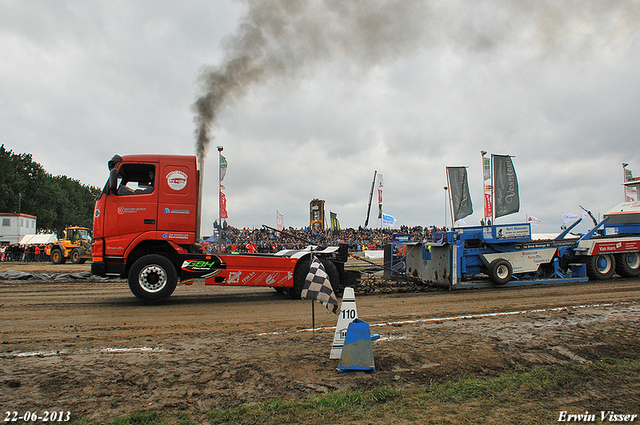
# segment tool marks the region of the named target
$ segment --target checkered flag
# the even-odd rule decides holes
[[[332,312],[337,314],[338,308],[338,302],[333,290],[331,283],[322,263],[314,256],[301,293],[301,298],[304,299],[316,300]]]

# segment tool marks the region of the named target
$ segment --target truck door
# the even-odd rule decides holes
[[[195,236],[198,201],[198,176],[194,161],[184,160],[174,160],[161,163],[159,168],[158,191],[158,231],[162,232],[162,237],[180,244],[195,244]]]
[[[106,198],[105,213],[105,229],[109,229],[105,236],[105,256],[116,256],[123,255],[125,250],[131,241],[144,232],[156,230],[157,222],[157,201],[158,197],[157,182],[157,164],[144,163],[146,164],[126,163],[121,165],[118,174],[118,182],[117,189],[113,195]]]

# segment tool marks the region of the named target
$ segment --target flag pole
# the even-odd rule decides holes
[[[487,168],[486,163],[487,159],[485,157],[488,151],[481,150],[482,164],[482,184],[483,206],[483,217],[481,222],[483,226],[487,225],[489,224],[488,215],[488,208],[489,202],[492,202],[492,200],[487,198],[487,194],[492,195],[488,191],[488,185],[491,185],[490,177],[491,173],[489,164],[489,169],[488,171],[489,177],[487,180]]]
[[[482,166],[481,171],[482,169],[482,181],[483,209],[483,215],[481,223],[484,226],[485,219],[487,214],[486,195],[486,183],[484,174],[485,160],[485,156],[487,152],[483,150],[481,150]]]
[[[312,340],[315,340],[315,300],[311,299],[310,302],[311,302],[312,310]],[[312,264],[314,259],[313,252],[313,245],[310,245],[310,265]]]
[[[315,340],[315,304],[314,300],[310,300],[312,307],[312,340]]]
[[[492,203],[491,214],[491,225],[495,224],[495,213],[497,201],[496,203],[495,198],[495,188],[494,161],[494,154],[491,154],[490,168],[491,172],[491,189],[490,194]]]
[[[444,227],[446,230],[447,222],[447,203],[448,195],[447,190],[448,192],[448,186],[445,185],[443,188],[445,192],[444,193]]]
[[[367,209],[367,213],[365,222],[364,227],[367,228],[369,221],[372,199],[374,188],[377,172],[377,170],[374,170],[373,182],[372,180],[370,195]]]
[[[221,185],[221,153],[223,150],[223,146],[216,146],[219,154],[218,163],[218,193],[219,214],[218,227],[218,238],[220,239],[222,235],[221,231],[222,227],[222,216],[221,218],[222,210]]]

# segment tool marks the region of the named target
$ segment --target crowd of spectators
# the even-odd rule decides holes
[[[340,244],[348,244],[351,251],[377,250],[383,249],[384,245],[392,243],[394,235],[398,234],[409,235],[410,240],[415,241],[431,240],[435,231],[440,230],[435,227],[424,227],[420,226],[412,227],[402,226],[398,228],[348,228],[335,231],[328,229],[315,229],[308,227],[297,229],[291,227],[279,232],[266,228],[237,228],[229,227],[221,231],[221,235],[213,242],[205,244],[205,249],[209,252],[217,253],[244,252],[273,253],[283,249],[302,249],[311,244],[321,246],[336,246]]]
[[[32,244],[28,245],[16,244],[10,245],[0,245],[0,261],[19,262],[48,262],[51,252],[51,244],[43,245],[45,244]]]
[[[392,243],[394,235],[400,234],[409,236],[410,241],[418,241],[431,240],[435,231],[441,230],[433,226],[427,227],[418,226],[414,227],[402,226],[398,229],[390,228],[348,228],[335,231],[328,229],[315,229],[308,227],[298,229],[290,227],[280,232],[266,228],[240,228],[228,227],[221,230],[221,235],[215,238],[215,242],[203,242],[207,252],[220,253],[244,253],[248,252],[269,253],[274,253],[284,249],[302,249],[311,244],[321,246],[337,246],[341,244],[348,244],[351,251],[380,250],[387,244]],[[39,244],[26,245],[15,244],[0,246],[0,261],[27,262],[43,262],[50,261],[51,244]]]

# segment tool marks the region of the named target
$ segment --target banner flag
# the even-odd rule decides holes
[[[282,231],[284,228],[284,218],[283,214],[279,211],[277,209],[277,225],[276,227],[278,231]]]
[[[446,167],[449,183],[454,219],[455,223],[473,213],[473,208],[470,195],[466,167]]]
[[[533,216],[531,216],[527,215],[526,219],[528,223],[535,224],[535,225],[542,226],[541,220]]]
[[[387,214],[382,213],[382,223],[383,227],[392,227],[395,225],[396,219],[393,217]]]
[[[485,214],[485,218],[491,219],[493,212],[492,206],[491,193],[489,192],[490,193],[485,193],[485,209],[486,213]]]
[[[562,216],[564,225],[565,224],[572,224],[580,218],[578,214],[565,212]]]
[[[627,186],[625,188],[625,202],[634,202],[638,201],[638,195],[635,187]],[[626,164],[623,163],[625,175],[625,182],[633,181],[633,175],[632,171],[626,168]]]
[[[221,155],[220,156],[220,182],[222,182],[223,181],[226,174],[227,168],[227,161],[225,157]]]
[[[491,179],[491,165],[490,158],[484,157],[483,155],[483,180],[485,183],[490,185]]]
[[[519,193],[517,177],[510,155],[492,155],[494,186],[494,198],[495,218],[518,212],[520,207],[519,200]]]
[[[482,151],[483,171],[483,178],[484,200],[484,219],[491,219],[493,216],[492,198],[491,194],[492,190],[491,179],[491,158],[485,157],[486,153],[485,151]]]
[[[220,216],[221,220],[222,218],[226,219],[228,218],[227,209],[227,202],[225,194],[222,192],[220,192]]]
[[[383,190],[383,176],[382,174],[378,174],[378,200],[379,208],[378,219],[382,219]]]
[[[337,217],[337,213],[330,211],[331,229],[333,233],[338,233],[340,230],[340,225],[339,221]]]

